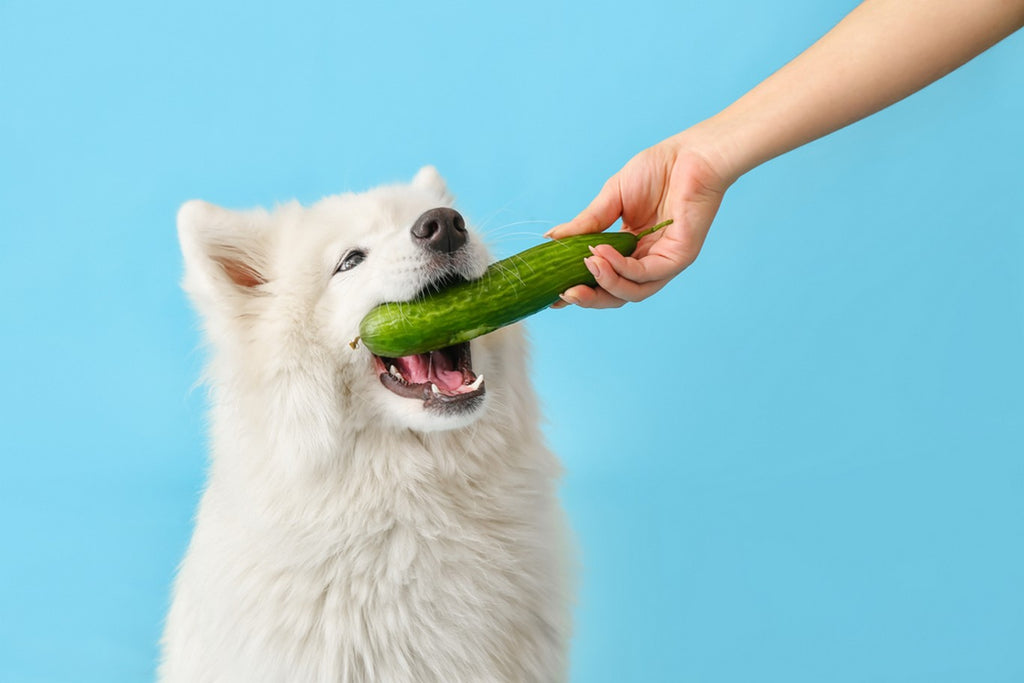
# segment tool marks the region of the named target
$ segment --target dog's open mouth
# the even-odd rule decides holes
[[[423,400],[427,407],[448,408],[458,406],[467,408],[479,401],[485,391],[482,375],[477,376],[472,370],[470,343],[466,342],[429,352],[397,358],[372,356],[382,385],[399,396]]]

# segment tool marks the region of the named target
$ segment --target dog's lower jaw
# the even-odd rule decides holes
[[[378,400],[388,408],[388,422],[393,428],[410,430],[422,434],[440,434],[471,429],[476,422],[481,419],[483,413],[489,409],[490,398],[485,395],[474,398],[472,406],[465,406],[457,410],[446,410],[443,405],[427,405],[425,401],[400,397],[392,395],[383,395]]]

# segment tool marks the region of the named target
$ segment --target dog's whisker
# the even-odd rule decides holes
[[[551,227],[555,225],[554,221],[542,220],[522,220],[501,225],[482,232],[490,239],[502,235],[507,229],[524,225],[541,225]]]
[[[478,232],[482,232],[486,230],[489,222],[508,210],[512,203],[511,199],[510,201],[498,208],[481,221],[476,227]]]

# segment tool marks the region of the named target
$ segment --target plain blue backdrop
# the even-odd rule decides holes
[[[1024,78],[1024,34],[1018,34],[925,91],[870,119],[756,169],[730,190],[700,260],[657,297],[614,312],[547,311],[530,320],[535,378],[549,421],[546,433],[567,467],[562,494],[578,536],[583,566],[572,657],[573,682],[1004,682],[1024,680]],[[632,154],[722,108],[811,43],[856,4],[851,0],[519,3],[127,2],[53,3],[0,0],[0,452],[0,682],[114,683],[151,680],[172,576],[186,545],[204,471],[204,392],[195,386],[203,361],[194,317],[177,285],[182,271],[173,223],[177,206],[193,196],[238,208],[320,196],[410,178],[423,163],[436,164],[499,256],[533,245],[547,228],[574,215]]]

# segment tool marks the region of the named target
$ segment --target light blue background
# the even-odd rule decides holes
[[[699,262],[654,299],[613,312],[549,311],[531,319],[536,381],[546,407],[550,440],[565,462],[564,498],[580,541],[584,564],[573,653],[573,681],[826,682],[1024,681],[1024,132],[1024,36],[1018,34],[941,82],[883,113],[754,171],[730,190]],[[194,196],[235,207],[303,199],[410,177],[422,163],[435,163],[501,256],[535,244],[545,229],[572,216],[630,155],[720,109],[816,39],[856,3],[851,1],[570,3],[378,3],[130,2],[52,3],[0,0],[0,371],[0,682],[116,682],[150,680],[173,571],[185,548],[204,469],[204,408],[196,321],[177,285],[181,269],[173,222],[177,205]]]

